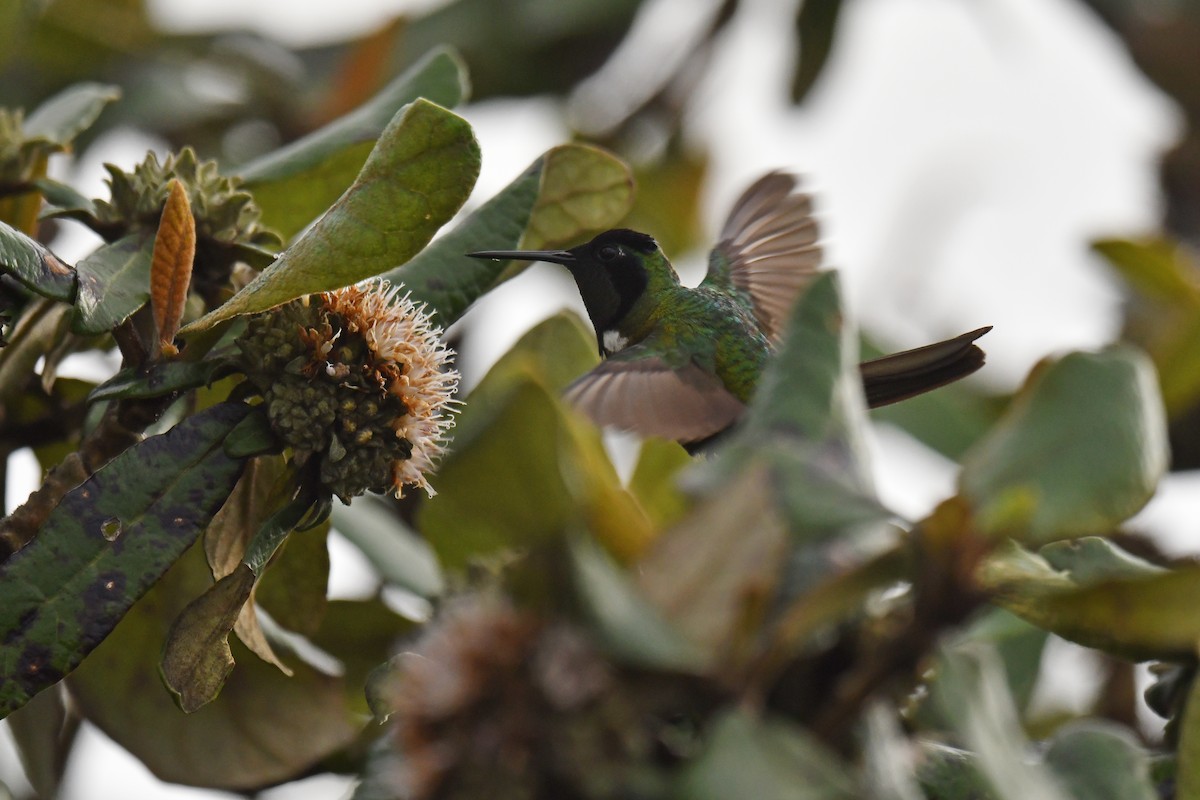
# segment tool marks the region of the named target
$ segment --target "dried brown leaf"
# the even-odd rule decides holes
[[[174,179],[162,215],[154,244],[151,273],[151,300],[154,319],[162,351],[167,354],[177,353],[173,341],[181,323],[190,284],[196,244],[195,223],[186,191],[179,180]]]

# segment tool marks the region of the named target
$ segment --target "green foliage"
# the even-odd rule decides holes
[[[614,45],[637,3],[500,6],[462,0],[409,25],[410,41],[459,39],[465,55],[444,47],[347,89],[361,104],[316,116],[326,123],[274,151],[219,165],[188,150],[112,175],[109,198],[90,198],[45,177],[45,160],[85,136],[117,93],[98,83],[67,89],[29,115],[8,114],[0,202],[0,269],[6,343],[0,351],[0,454],[31,446],[51,469],[39,491],[0,522],[0,701],[36,790],[54,796],[79,717],[93,722],[164,780],[245,792],[335,768],[364,776],[358,798],[492,796],[610,798],[1148,798],[1174,780],[1182,797],[1200,794],[1200,713],[1194,672],[1198,568],[1130,554],[1113,535],[1149,498],[1168,467],[1167,420],[1196,400],[1195,334],[1200,305],[1187,254],[1168,242],[1107,242],[1098,246],[1149,310],[1129,329],[1149,355],[1125,344],[1045,361],[1013,398],[987,398],[962,385],[883,414],[963,463],[956,493],[914,524],[901,524],[875,493],[856,346],[836,274],[818,276],[803,296],[743,421],[700,461],[672,442],[645,441],[626,483],[598,431],[559,400],[563,389],[598,362],[593,331],[572,313],[557,314],[529,330],[466,397],[430,497],[362,498],[336,508],[313,453],[344,467],[369,448],[355,414],[334,447],[302,391],[321,379],[357,410],[367,373],[389,391],[389,445],[408,459],[415,445],[398,433],[419,411],[419,359],[375,371],[345,367],[371,324],[342,315],[338,329],[311,315],[250,319],[281,304],[378,276],[399,284],[442,325],[474,323],[468,309],[524,265],[467,258],[471,250],[564,247],[626,219],[656,219],[635,204],[632,170],[619,156],[581,142],[554,147],[436,238],[472,194],[482,157],[468,121],[448,110],[467,97],[467,63],[491,65],[475,81],[487,94],[511,86],[554,88],[594,68],[579,36],[601,29],[600,50]],[[1150,702],[1170,723],[1165,741],[1147,747],[1130,728],[1085,713],[1060,729],[1032,717],[1029,702],[1051,634],[1122,659],[1163,661]],[[196,262],[182,352],[164,355],[148,308],[150,253],[169,177],[184,181],[197,219]],[[347,602],[327,598],[331,530],[360,550],[384,586],[432,614],[420,623],[393,612],[379,594]],[[653,208],[682,248],[693,234],[704,160],[669,135],[662,161],[638,165],[639,174],[672,177],[679,208]],[[797,95],[812,88],[834,44],[841,3],[812,1],[798,10]],[[46,216],[89,224],[106,242],[70,266],[33,236],[44,203]],[[122,368],[104,383],[56,380],[55,366],[68,355],[117,349]],[[283,438],[261,399],[283,370],[297,388],[295,438]],[[158,113],[133,90],[111,111],[146,120]],[[621,124],[637,127],[664,110],[669,85]],[[148,36],[146,20],[126,8],[129,37]]]

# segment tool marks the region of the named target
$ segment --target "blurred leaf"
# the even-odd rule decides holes
[[[445,583],[436,555],[425,540],[421,538],[396,515],[388,511],[383,502],[364,496],[350,506],[334,506],[332,513],[333,527],[359,549],[386,581],[424,597],[435,597],[444,591]]]
[[[691,800],[727,800],[731,798],[754,798],[758,800],[826,800],[862,797],[851,777],[851,768],[800,727],[781,720],[755,718],[748,710],[726,711],[710,723],[704,751],[680,770],[673,795]]]
[[[699,649],[666,620],[608,554],[586,538],[571,539],[569,551],[574,574],[574,584],[583,610],[606,649],[624,663],[647,668],[677,671],[691,671],[699,668],[712,657]]]
[[[187,418],[166,433],[146,439],[123,452],[66,495],[46,521],[35,540],[0,565],[0,710],[5,715],[70,672],[113,628],[130,607],[189,546],[233,488],[243,464],[224,455],[222,439],[247,413],[248,407],[226,403]]]
[[[172,355],[177,352],[172,343],[183,315],[190,285],[196,246],[195,222],[186,192],[181,182],[176,178],[171,181],[170,192],[166,200],[152,250],[150,281],[151,301],[155,326],[160,346],[165,352],[169,347]]]
[[[747,645],[755,640],[775,593],[787,558],[788,533],[771,505],[763,468],[748,469],[723,491],[699,503],[683,521],[659,535],[649,550],[637,561],[635,573],[639,588],[664,617],[701,648],[707,662],[736,663],[745,657]]]
[[[211,586],[211,578],[200,549],[195,548],[176,563],[69,680],[71,691],[87,718],[146,765],[160,780],[244,792],[294,778],[355,739],[359,726],[351,721],[342,679],[324,675],[298,658],[294,663],[295,675],[289,678],[233,643],[236,666],[217,699],[190,715],[181,714],[156,674],[158,661],[169,626],[187,604]]]
[[[694,463],[692,457],[676,442],[651,438],[643,441],[628,487],[656,528],[660,528],[678,521],[688,509],[688,499],[678,486],[678,479],[683,469]]]
[[[891,516],[875,496],[864,437],[866,428],[865,404],[855,350],[856,336],[844,319],[836,272],[827,272],[816,278],[794,307],[781,347],[764,371],[748,413],[721,455],[701,475],[700,485],[713,491],[750,463],[764,465],[772,502],[781,510],[794,536],[816,541],[844,533],[848,527],[874,523]]]
[[[1163,238],[1150,238],[1138,240],[1107,239],[1093,243],[1093,248],[1105,258],[1134,292],[1126,307],[1124,336],[1149,354],[1157,368],[1164,403],[1170,416],[1174,417],[1192,407],[1200,396],[1200,269],[1193,253],[1179,243]]]
[[[1090,800],[1156,800],[1159,796],[1151,782],[1148,757],[1131,731],[1114,724],[1096,720],[1067,726],[1055,736],[1045,753],[1045,762],[1062,782],[1072,797]],[[1190,796],[1185,790],[1175,796],[1182,798]]]
[[[1024,620],[1003,608],[991,608],[977,618],[966,633],[967,638],[986,642],[995,648],[1003,664],[1005,676],[1017,710],[1024,710],[1028,704],[1040,674],[1042,655],[1049,632]]]
[[[93,335],[111,331],[144,305],[150,299],[150,286],[153,240],[141,233],[134,233],[110,244],[104,244],[77,264],[79,288],[71,329],[80,335]]]
[[[353,712],[364,716],[371,713],[365,689],[373,670],[388,659],[398,645],[416,628],[416,624],[391,610],[382,599],[376,597],[365,600],[331,600],[320,628],[311,638],[313,644],[338,659],[344,671],[343,678],[347,692],[346,699]]]
[[[574,501],[563,481],[558,461],[565,431],[561,413],[544,390],[531,380],[512,388],[495,407],[468,403],[466,409],[475,411],[474,435],[469,434],[464,424],[456,435],[455,446],[439,466],[438,495],[422,506],[417,522],[447,569],[461,569],[473,558],[484,557],[507,549],[524,547],[558,534],[574,514]]]
[[[1097,353],[1072,353],[1036,368],[1000,423],[966,456],[960,479],[961,490],[974,506],[977,527],[994,536],[1007,535],[1036,543],[1108,531],[1144,506],[1168,464],[1164,413],[1152,366],[1144,356],[1128,348],[1114,348]]]
[[[398,112],[383,132],[351,188],[296,242],[226,304],[184,328],[182,332],[201,331],[233,316],[258,312],[310,293],[336,289],[378,274],[413,257],[460,207],[471,191],[479,171],[479,149],[469,126],[463,119],[427,101],[418,99]]]
[[[796,32],[799,42],[799,56],[792,79],[791,92],[793,103],[803,102],[822,73],[833,49],[842,4],[842,0],[806,0],[801,4],[796,21]]]
[[[542,156],[508,186],[406,264],[381,276],[395,283],[402,283],[420,300],[435,308],[442,326],[451,324],[480,296],[522,270],[524,263],[468,258],[466,253],[487,249],[541,249],[573,242],[586,232],[612,227],[624,216],[633,201],[633,183],[628,167],[614,156],[587,145],[571,144],[555,147]]]
[[[81,721],[76,713],[68,713],[62,692],[56,689],[42,692],[6,718],[25,776],[40,798],[55,798]]]
[[[1200,682],[1192,678],[1178,726],[1179,733],[1177,752],[1178,762],[1176,774],[1176,798],[1191,800],[1200,796]]]
[[[852,565],[840,560],[837,545],[831,545],[829,549],[810,549],[805,560],[818,576],[809,578],[803,591],[787,598],[785,607],[775,610],[755,671],[760,681],[769,680],[797,654],[802,652],[832,626],[862,614],[867,600],[882,590],[910,577],[912,569],[908,552],[903,547],[893,547]]]
[[[1092,243],[1092,248],[1106,259],[1129,284],[1140,292],[1166,301],[1200,307],[1200,286],[1197,282],[1196,266],[1178,243],[1161,238],[1139,240],[1119,239],[1101,239]]]
[[[941,652],[930,697],[946,725],[956,732],[977,758],[976,766],[988,783],[996,800],[1068,800],[1069,796],[1060,787],[1046,768],[1039,764],[1031,763],[1026,756],[1027,743],[1023,735],[995,653],[985,646],[974,644]]]
[[[1200,639],[1200,621],[1193,612],[1200,602],[1200,565],[1186,565],[1168,571],[1151,565],[1135,566],[1128,557],[1122,557],[1118,571],[1097,572],[1097,567],[1086,563],[1097,551],[1090,551],[1074,564],[1064,563],[1060,551],[1057,570],[1043,557],[1013,545],[1000,549],[983,562],[976,576],[981,587],[992,594],[993,601],[1034,624],[1069,640],[1137,660],[1186,658]]]
[[[333,204],[352,183],[367,159],[375,141],[400,109],[420,97],[450,109],[464,99],[467,89],[465,69],[456,54],[448,48],[437,48],[415,63],[366,103],[309,135],[243,166],[238,170],[246,189],[252,192],[268,224],[286,239],[293,236]]]
[[[864,753],[864,781],[868,796],[874,800],[927,800],[918,785],[915,775],[915,745],[905,738],[893,709],[881,703],[874,703],[868,707],[865,714]]]
[[[24,133],[31,138],[38,137],[63,147],[68,146],[77,135],[91,126],[106,106],[120,98],[121,90],[117,86],[94,83],[80,83],[69,87],[42,103],[24,121]]]
[[[612,552],[627,555],[644,545],[650,534],[649,524],[631,496],[624,491],[604,451],[599,432],[569,413],[549,394],[596,362],[594,340],[575,315],[559,315],[540,324],[527,334],[492,368],[468,399],[456,425],[455,445],[439,469],[438,495],[422,506],[417,524],[448,569],[459,569],[469,561],[560,536],[567,528],[581,524],[590,527]]]
[[[46,248],[30,237],[0,221],[0,272],[11,275],[31,290],[51,299],[69,303],[74,299],[77,278],[75,269],[60,260]]]

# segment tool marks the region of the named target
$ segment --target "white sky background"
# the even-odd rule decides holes
[[[1064,349],[1099,347],[1116,336],[1119,296],[1102,263],[1086,251],[1089,238],[1152,231],[1161,215],[1155,162],[1178,128],[1177,114],[1131,65],[1119,43],[1074,0],[856,0],[845,8],[833,59],[810,101],[797,110],[787,102],[791,1],[758,0],[737,19],[691,109],[691,134],[713,157],[704,215],[713,232],[740,189],[768,168],[799,170],[817,195],[831,265],[840,268],[851,312],[880,340],[902,350],[990,323],[996,327],[982,342],[990,363],[974,380],[998,389],[1013,389],[1039,357]],[[162,24],[187,32],[251,27],[296,45],[364,33],[399,11],[436,3],[369,0],[257,0],[153,0],[151,6]],[[546,265],[537,265],[490,295],[471,312],[464,368],[473,380],[527,328],[565,305],[583,310],[570,284]],[[490,196],[566,135],[549,100],[494,102],[459,109],[475,126],[485,161],[473,203]],[[880,429],[875,443],[877,476],[885,501],[902,514],[919,516],[952,490],[955,467],[896,430]],[[140,765],[94,731],[85,737],[69,769],[65,799],[233,797],[158,784]],[[1187,475],[1172,478],[1140,520],[1177,552],[1200,552],[1200,539],[1185,520],[1200,518],[1199,477]],[[146,142],[110,141],[82,175],[85,190],[101,193],[101,159],[130,166],[144,156]],[[343,796],[347,782],[326,779],[265,794],[271,800]],[[0,729],[0,780],[11,780],[16,770],[6,729]],[[15,463],[10,471],[10,498],[34,488]],[[699,279],[704,255],[692,253],[679,261],[684,276]]]

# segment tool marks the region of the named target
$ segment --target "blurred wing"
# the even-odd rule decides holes
[[[796,192],[797,177],[779,172],[771,172],[752,184],[736,202],[722,230],[720,239],[713,253],[706,281],[720,282],[726,279],[751,298],[755,316],[770,340],[777,341],[798,295],[817,272],[821,262],[818,225],[812,214],[811,196]]]
[[[609,359],[571,384],[565,392],[565,399],[600,425],[619,428],[640,434],[688,443],[706,439],[725,429],[739,418],[745,409],[745,405],[727,391],[717,377],[690,363],[679,369],[668,366],[662,359],[652,356],[638,357],[641,346],[633,346]]]

